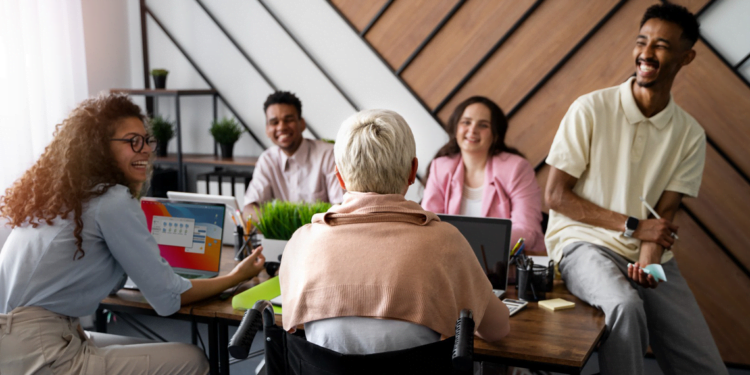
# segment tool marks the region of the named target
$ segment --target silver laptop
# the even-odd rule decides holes
[[[156,198],[142,198],[141,207],[146,217],[148,228],[159,246],[160,254],[180,276],[190,279],[218,277],[221,259],[222,239],[224,229],[225,213],[226,208],[224,204],[204,203],[174,201]],[[126,288],[138,288],[129,277],[125,285]]]
[[[503,297],[507,288],[510,251],[511,227],[511,221],[506,219],[460,216],[439,214],[438,217],[443,221],[454,225],[468,241],[475,253],[479,262],[492,285],[494,294],[499,298]]]
[[[234,196],[227,196],[208,194],[202,194],[182,192],[168,191],[167,195],[169,199],[177,201],[192,202],[213,203],[226,204],[226,209],[223,239],[224,243],[229,244],[234,243],[234,233],[237,225],[245,225],[245,220],[237,200]]]

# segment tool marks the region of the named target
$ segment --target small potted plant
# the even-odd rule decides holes
[[[253,221],[253,225],[263,234],[262,244],[264,248],[264,253],[269,261],[277,261],[275,255],[281,254],[288,241],[297,229],[311,222],[313,215],[320,213],[327,212],[332,205],[326,202],[306,203],[308,202],[293,202],[273,200],[265,203],[260,207],[260,211],[256,213],[257,221]]]
[[[158,89],[164,89],[166,86],[166,79],[168,74],[168,70],[162,69],[154,69],[150,71],[153,78],[155,88]]]
[[[213,136],[215,140],[220,146],[223,158],[231,158],[233,154],[233,147],[235,143],[240,137],[243,132],[242,128],[235,119],[226,117],[220,120],[213,121],[210,130],[210,134]]]
[[[174,137],[174,131],[172,123],[165,119],[160,116],[157,116],[151,119],[151,132],[157,141],[157,156],[162,157],[167,156],[167,152],[169,140]]]

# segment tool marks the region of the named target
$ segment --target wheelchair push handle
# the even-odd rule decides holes
[[[231,356],[237,359],[244,359],[248,357],[253,340],[258,331],[262,331],[263,321],[263,310],[268,309],[272,310],[272,306],[270,302],[265,300],[261,300],[256,302],[252,309],[246,310],[243,318],[237,330],[230,340],[228,349]]]
[[[456,334],[452,357],[453,368],[467,372],[473,368],[473,357],[474,337],[475,325],[471,310],[463,309],[456,323]]]

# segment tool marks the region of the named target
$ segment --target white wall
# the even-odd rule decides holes
[[[718,0],[700,17],[701,33],[732,65],[735,65],[750,53],[750,1],[744,0]],[[740,67],[740,71],[746,79],[750,79],[750,61],[747,61]]]

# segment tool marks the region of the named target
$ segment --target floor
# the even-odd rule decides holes
[[[183,342],[190,343],[190,326],[189,322],[173,320],[150,316],[135,315],[134,317],[147,326],[169,341]],[[238,374],[254,374],[261,357],[236,362],[230,364],[230,373],[235,375]],[[107,326],[108,333],[139,337],[144,337],[127,324],[114,318],[109,321]],[[594,353],[581,374],[586,375],[598,374],[599,370],[597,353]],[[663,373],[659,368],[655,360],[651,358],[645,358],[645,369],[644,373],[650,375],[662,375]],[[735,369],[729,368],[730,375],[750,375],[750,370],[746,369]],[[206,325],[199,325],[199,331],[204,343],[208,337]],[[259,335],[255,340],[251,351],[254,351],[262,347],[262,340]],[[517,375],[527,374],[531,374],[531,372],[519,369],[513,373]],[[234,333],[237,327],[230,327],[230,338]]]

